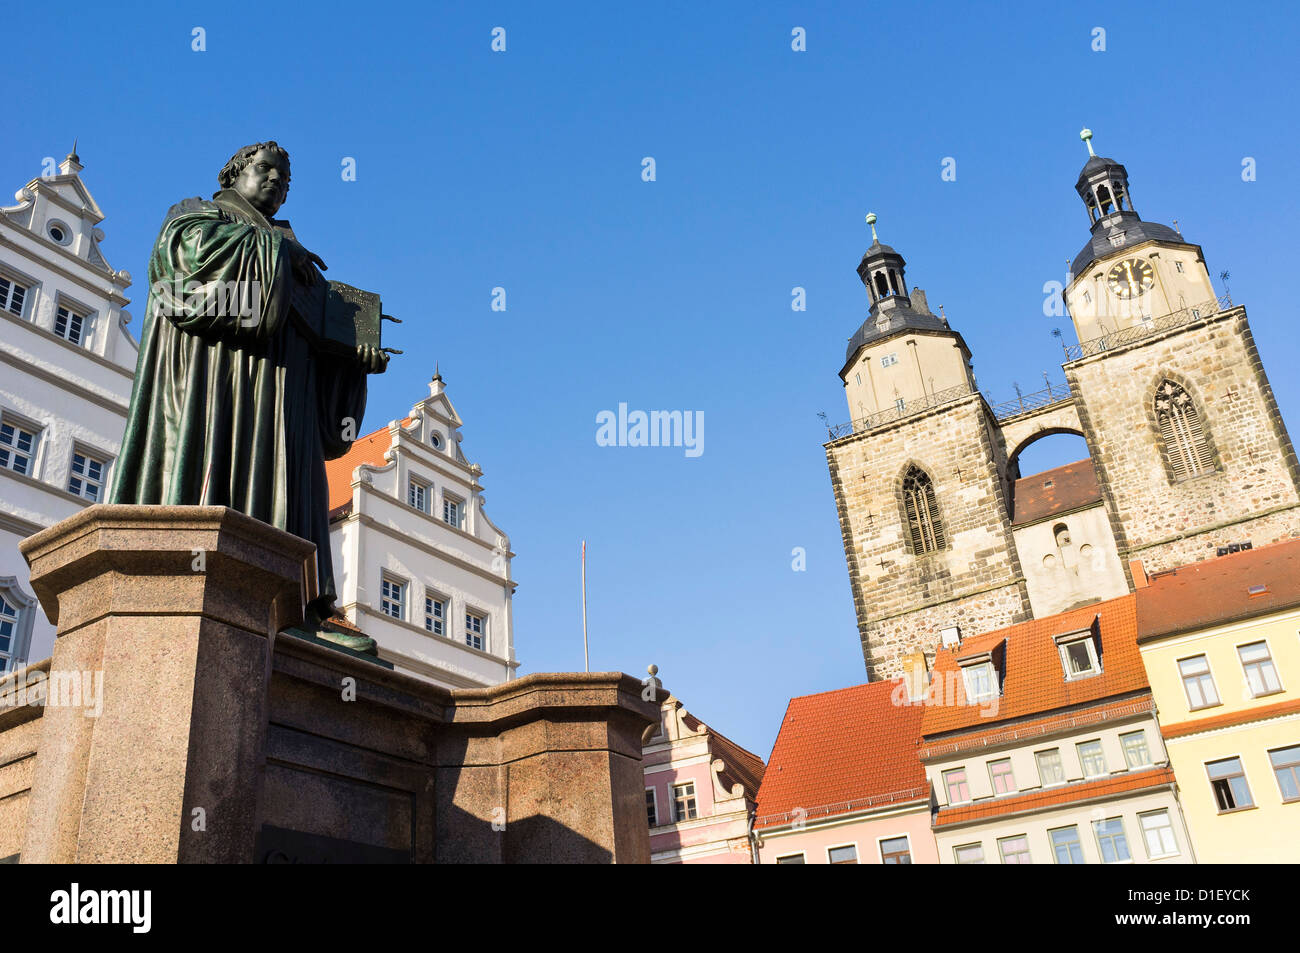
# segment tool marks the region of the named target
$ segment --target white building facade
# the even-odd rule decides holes
[[[351,623],[377,642],[380,656],[399,670],[450,688],[481,687],[512,679],[517,668],[513,639],[512,597],[517,584],[511,577],[510,539],[485,515],[480,466],[469,462],[460,448],[462,420],[448,398],[441,374],[434,374],[428,397],[414,405],[409,416],[358,439],[346,456],[326,464],[330,487],[331,536],[339,597],[337,607]]]
[[[80,178],[81,165],[74,151],[51,173],[33,179],[16,193],[16,206],[0,207],[0,673],[50,655],[55,632],[30,590],[28,568],[17,548],[18,541],[104,498],[121,442],[139,345],[127,328],[129,273],[111,268],[100,251],[102,212]]]

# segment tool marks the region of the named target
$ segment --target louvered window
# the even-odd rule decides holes
[[[904,502],[913,552],[919,554],[934,552],[944,547],[945,542],[931,478],[924,472],[913,466],[906,475],[903,482]]]
[[[1175,478],[1179,480],[1209,472],[1214,469],[1210,447],[1196,407],[1190,395],[1178,384],[1165,379],[1158,387],[1155,399],[1156,416],[1166,450],[1167,457]]]

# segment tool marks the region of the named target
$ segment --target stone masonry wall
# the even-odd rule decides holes
[[[1001,472],[1000,448],[995,447],[982,400],[974,395],[873,431],[832,442],[826,446],[869,679],[898,674],[898,657],[916,648],[932,654],[942,626],[961,624],[965,632],[984,631],[1027,618],[1027,598],[1011,535]],[[913,463],[931,476],[946,539],[945,549],[918,557],[911,552],[900,487],[905,472]]]
[[[1240,306],[1174,332],[1065,366],[1067,378],[1078,397],[1079,410],[1106,501],[1119,529],[1117,541],[1122,559],[1140,558],[1149,572],[1213,556],[1217,546],[1249,539],[1256,547],[1300,533],[1300,483],[1295,455],[1249,330],[1244,309]],[[1154,388],[1166,377],[1182,385],[1194,398],[1219,468],[1215,473],[1175,482],[1167,466],[1154,412]]]

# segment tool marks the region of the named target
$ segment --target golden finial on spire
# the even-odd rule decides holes
[[[868,213],[865,219],[871,230],[873,241],[874,244],[879,242],[875,227],[875,224],[877,220],[875,213]]]
[[[1090,156],[1094,156],[1096,155],[1091,144],[1091,140],[1093,136],[1092,130],[1085,128],[1080,133],[1080,139],[1086,144]]]

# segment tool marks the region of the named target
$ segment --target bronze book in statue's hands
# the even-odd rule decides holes
[[[377,350],[381,348],[382,307],[379,295],[338,281],[326,281],[322,278],[307,286],[295,281],[292,310],[313,349],[343,356],[355,356],[358,345],[371,345]]]

